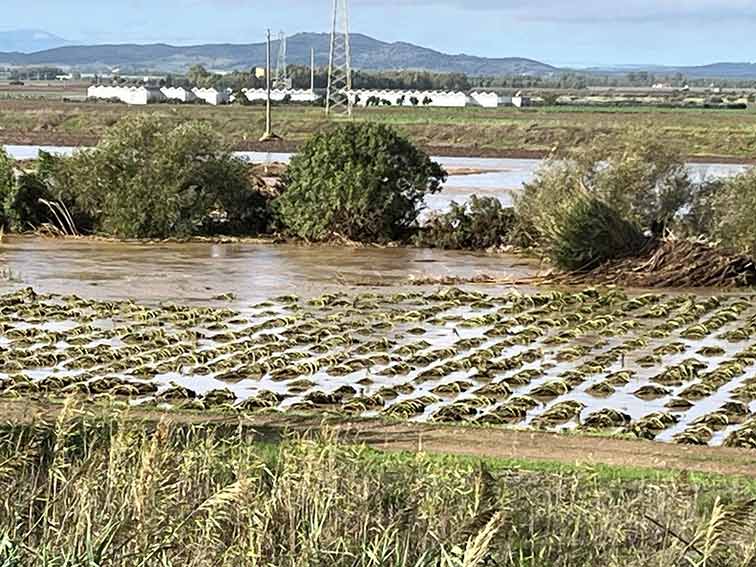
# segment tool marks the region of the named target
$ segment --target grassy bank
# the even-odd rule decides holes
[[[59,566],[238,565],[461,566],[492,565],[585,566],[602,565],[647,566],[676,564],[746,566],[754,558],[752,504],[746,500],[754,491],[753,483],[731,479],[701,479],[642,474],[627,468],[593,473],[562,467],[524,466],[520,463],[402,453],[383,454],[358,446],[340,445],[328,433],[314,438],[292,437],[274,445],[238,425],[176,425],[162,420],[158,425],[129,421],[117,415],[93,418],[68,405],[53,424],[4,425],[0,431],[0,485],[3,489],[0,516],[0,564]]]
[[[549,152],[556,146],[565,147],[590,143],[598,136],[606,136],[610,142],[621,142],[629,130],[641,127],[651,127],[672,142],[680,142],[689,156],[721,157],[751,160],[756,149],[756,113],[748,110],[717,110],[618,108],[573,108],[548,107],[535,109],[430,109],[381,108],[359,109],[355,120],[367,120],[392,125],[414,142],[438,153],[469,155],[536,155]],[[93,144],[97,142],[107,129],[125,115],[144,113],[155,114],[175,124],[195,119],[207,122],[232,145],[240,149],[259,149],[257,141],[265,129],[264,107],[222,107],[161,105],[138,108],[115,104],[70,103],[28,100],[0,101],[0,143],[19,143]],[[272,147],[283,150],[293,150],[312,134],[327,125],[321,108],[292,106],[275,108],[275,131],[285,139],[285,143]]]

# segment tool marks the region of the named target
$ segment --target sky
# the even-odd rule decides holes
[[[350,0],[351,31],[367,34],[385,41],[406,41],[446,52],[495,57],[526,57],[561,66],[580,66],[634,64],[695,65],[722,61],[750,61],[756,59],[756,0],[529,0]],[[300,32],[328,32],[332,0],[1,0],[0,30],[40,29],[80,43],[144,43],[161,42],[177,44],[218,43],[255,43],[263,40],[266,27],[285,31],[289,35]]]

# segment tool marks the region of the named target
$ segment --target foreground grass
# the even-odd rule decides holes
[[[730,479],[697,480],[617,470],[613,474],[540,465],[530,468],[521,463],[402,453],[382,454],[362,447],[341,445],[327,435],[312,439],[292,438],[278,444],[262,443],[253,430],[231,425],[173,425],[165,421],[151,425],[114,416],[93,418],[68,405],[54,424],[6,425],[0,431],[0,565],[92,567],[110,565],[145,566],[266,565],[289,566],[474,566],[478,565],[629,566],[711,565],[746,566],[755,558],[753,504],[743,500],[753,493],[753,482]]]
[[[358,110],[355,119],[391,124],[416,143],[438,151],[463,153],[550,152],[555,146],[566,147],[593,142],[597,136],[605,136],[611,142],[620,143],[631,129],[641,127],[654,129],[672,142],[679,142],[690,156],[715,156],[750,159],[756,150],[756,113],[749,110],[712,110],[633,108],[547,108],[521,110],[508,108],[495,109],[375,108]],[[239,148],[252,148],[265,129],[264,109],[260,106],[248,107],[235,106],[221,107],[160,105],[138,108],[117,104],[70,103],[27,100],[0,101],[0,142],[94,143],[112,125],[126,114],[151,112],[175,124],[196,119],[210,122],[229,142]],[[327,124],[320,107],[276,107],[274,115],[275,129],[289,144],[296,145]]]

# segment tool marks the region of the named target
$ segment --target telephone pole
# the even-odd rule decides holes
[[[311,48],[311,59],[310,64],[311,70],[311,74],[310,89],[313,94],[315,91],[315,52],[314,48]]]
[[[349,11],[348,0],[333,0],[332,26],[328,76],[328,83],[326,103],[326,115],[341,113],[351,116],[353,105],[352,92],[351,54],[349,32]]]
[[[266,69],[266,87],[267,91],[266,104],[266,130],[260,140],[262,142],[280,139],[272,130],[272,116],[271,93],[271,33],[269,28],[267,31],[267,46]]]

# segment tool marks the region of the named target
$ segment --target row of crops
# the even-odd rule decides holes
[[[252,306],[238,306],[231,300],[222,306],[144,305],[128,301],[96,301],[74,296],[40,295],[29,288],[0,297],[0,396],[54,398],[69,396],[128,399],[133,404],[200,410],[245,412],[260,411],[319,412],[353,416],[378,416],[405,420],[613,432],[685,444],[717,444],[756,448],[756,303],[751,295],[700,296],[676,294],[629,295],[618,289],[492,295],[446,287],[433,292],[330,294],[307,300],[290,295]]]

